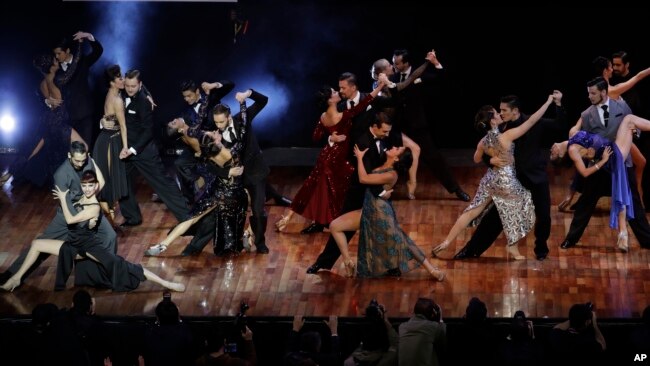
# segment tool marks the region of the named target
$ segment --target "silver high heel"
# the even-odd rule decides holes
[[[619,232],[618,236],[617,245],[618,249],[625,253],[627,253],[629,249],[628,244],[628,235],[627,231],[621,231],[623,232]]]

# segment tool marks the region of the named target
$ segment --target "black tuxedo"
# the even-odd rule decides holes
[[[69,67],[65,72],[61,67],[57,72],[57,79],[60,78],[68,79],[62,87],[62,97],[69,113],[70,123],[73,128],[77,131],[86,142],[90,145],[93,135],[93,129],[96,124],[93,120],[93,98],[88,84],[89,70],[92,65],[99,59],[103,52],[103,48],[99,41],[95,40],[94,42],[89,42],[92,49],[89,54],[81,54],[81,46],[79,49],[79,54],[72,55],[79,58],[73,72]],[[65,73],[74,72],[71,76]]]
[[[180,116],[190,128],[214,129],[214,123],[211,119],[211,112],[215,105],[221,103],[221,99],[230,92],[234,88],[235,84],[229,81],[220,81],[223,87],[210,90],[209,96],[202,92],[199,101],[198,113],[194,105],[187,105]],[[178,138],[177,147],[181,152],[174,161],[181,188],[181,191],[187,202],[194,203],[194,183],[197,178],[196,169],[198,160],[194,155],[194,150]]]
[[[138,223],[142,221],[142,216],[136,200],[135,184],[133,174],[136,168],[174,215],[180,223],[189,217],[189,212],[187,204],[174,180],[168,175],[159,155],[158,149],[153,141],[153,118],[152,105],[143,92],[139,91],[134,96],[125,98],[125,118],[127,133],[128,149],[134,149],[136,152],[125,159],[126,165],[127,181],[129,189],[129,196],[119,201],[122,214],[127,222]]]
[[[400,92],[396,112],[400,117],[403,122],[400,127],[404,133],[419,145],[421,150],[420,158],[430,169],[432,173],[450,193],[456,192],[461,188],[451,173],[450,168],[442,155],[435,145],[430,134],[426,115],[424,95],[426,85],[430,84],[440,77],[441,70],[434,68],[431,72],[425,73],[421,76],[422,82],[410,85]],[[400,77],[400,73],[395,73],[390,80],[394,82],[399,82]]]
[[[348,212],[354,211],[362,208],[364,198],[365,190],[370,189],[373,194],[377,196],[383,191],[383,186],[372,186],[364,185],[359,182],[358,173],[356,168],[351,178],[350,187],[346,193],[343,206],[340,215],[344,214]],[[382,165],[386,158],[385,151],[379,152],[374,137],[367,127],[365,132],[354,142],[361,150],[368,149],[363,159],[364,166],[367,172],[369,172]],[[330,235],[327,244],[317,259],[316,264],[322,268],[331,269],[341,253],[333,237]],[[384,140],[381,145],[383,149],[388,149],[392,147],[389,140]],[[349,231],[345,233],[348,243],[357,231]],[[354,167],[358,164],[355,156]]]
[[[547,150],[542,149],[541,142],[546,130],[567,130],[565,108],[556,106],[556,114],[555,119],[545,118],[540,119],[535,125],[515,142],[514,156],[517,178],[526,189],[530,190],[535,208],[536,219],[535,228],[535,254],[540,256],[547,254],[549,250],[547,244],[551,228],[550,205],[550,190],[546,168],[547,162]],[[470,240],[464,248],[470,256],[479,256],[492,245],[502,231],[503,227],[497,210],[494,205],[483,218]],[[517,120],[505,124],[504,130],[518,127],[530,117],[522,114]],[[484,155],[485,162],[489,165],[489,156]]]
[[[244,167],[243,182],[250,195],[252,216],[250,218],[250,223],[255,236],[255,245],[258,250],[266,248],[265,233],[268,218],[264,209],[264,204],[266,200],[266,193],[267,177],[270,171],[264,160],[256,138],[252,130],[252,122],[255,117],[265,106],[269,98],[253,90],[250,98],[255,102],[247,110],[247,120],[244,151],[242,154],[241,163]],[[196,225],[196,233],[184,252],[194,253],[201,251],[209,241],[215,235],[216,215],[214,210],[202,218]],[[234,130],[237,138],[241,138],[240,132],[243,122],[241,113],[237,113],[233,118]],[[213,166],[209,168],[221,178],[228,178],[229,169]],[[223,145],[227,148],[232,142],[222,139]]]

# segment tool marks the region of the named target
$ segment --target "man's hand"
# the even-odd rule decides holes
[[[244,168],[243,166],[240,166],[236,167],[230,168],[229,173],[229,177],[233,177],[242,175],[244,170]]]
[[[240,92],[236,93],[235,97],[236,99],[239,103],[243,103],[252,93],[252,92],[253,91],[249,90],[245,92]]]
[[[508,165],[508,160],[496,156],[490,158],[490,164],[497,167],[502,168]]]
[[[335,143],[337,143],[342,142],[346,140],[346,135],[339,135],[335,130],[330,137],[330,142]]]
[[[127,147],[123,147],[121,151],[120,150],[119,158],[121,159],[125,159],[129,157],[132,153]]]
[[[93,35],[91,33],[79,31],[73,35],[73,40],[76,41],[82,42],[84,39],[88,39],[89,41],[93,41],[95,40]]]
[[[393,189],[389,189],[391,190],[386,190],[384,194],[385,195],[383,195],[379,197],[386,200],[390,199],[391,195],[392,195]]]
[[[303,316],[299,315],[295,315],[293,319],[293,328],[292,326],[293,331],[298,332],[300,331],[303,326],[305,321],[304,320]]]
[[[100,121],[102,128],[112,130],[115,128],[116,124],[114,120],[108,120],[104,117],[102,117],[102,118]]]
[[[557,106],[561,106],[561,100],[563,96],[562,92],[558,90],[554,90],[552,94],[553,100],[553,101]]]
[[[253,339],[253,333],[248,326],[245,326],[245,330],[246,331],[242,332],[242,336],[245,341],[252,341]]]
[[[324,322],[330,329],[332,335],[337,334],[338,324],[338,319],[336,315],[330,315],[329,318],[329,322],[328,320],[324,320]]]

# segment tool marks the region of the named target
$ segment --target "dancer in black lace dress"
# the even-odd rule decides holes
[[[64,76],[56,76],[59,65],[51,54],[43,54],[34,59],[33,64],[44,77],[39,86],[39,98],[46,103],[39,102],[43,107],[39,123],[34,133],[29,133],[37,139],[32,141],[36,144],[32,149],[23,150],[30,153],[18,157],[10,166],[9,170],[0,177],[1,186],[13,176],[15,182],[28,181],[38,186],[44,186],[51,183],[54,172],[66,158],[70,141],[81,141],[85,143],[77,131],[70,127],[68,112],[63,102],[60,89],[70,80]],[[69,67],[76,67],[75,61]]]
[[[85,171],[81,179],[81,185],[84,196],[78,201],[79,211],[69,208],[66,199],[67,191],[62,191],[57,187],[53,190],[54,194],[61,203],[61,207],[66,220],[70,228],[70,232],[66,241],[50,239],[38,239],[34,240],[27,256],[20,269],[0,288],[11,291],[19,285],[22,276],[35,261],[40,253],[59,255],[55,289],[59,290],[64,289],[75,259],[89,259],[101,264],[103,271],[101,275],[108,279],[113,291],[129,291],[138,287],[139,283],[147,279],[175,291],[185,291],[185,286],[181,283],[176,283],[164,280],[138,264],[133,264],[118,256],[101,248],[101,243],[96,235],[101,213],[96,195],[103,178],[99,169],[97,175],[92,171]]]

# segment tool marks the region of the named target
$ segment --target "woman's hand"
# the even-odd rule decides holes
[[[603,151],[603,153],[601,159],[598,163],[601,168],[608,160],[610,156],[613,152],[611,147],[607,145]]]
[[[354,148],[354,152],[355,156],[359,159],[362,159],[365,154],[368,150],[368,148],[364,149],[365,150],[360,150],[358,146],[358,145],[355,144]]]

